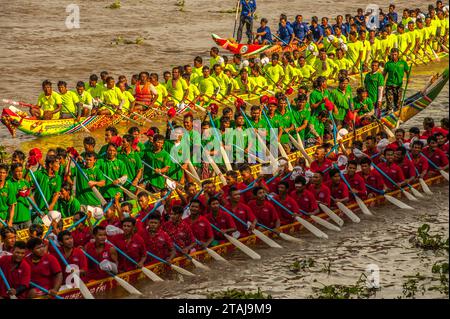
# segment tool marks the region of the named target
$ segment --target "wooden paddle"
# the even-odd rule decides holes
[[[220,255],[215,251],[214,250],[207,247],[204,247],[206,251],[211,257],[217,261],[218,261],[230,264],[229,263],[229,261],[225,259],[225,258]],[[201,246],[203,245],[200,241],[196,239],[197,244]]]
[[[179,246],[174,242],[173,244],[174,244],[175,249],[181,253],[184,256],[191,261],[193,265],[197,268],[204,269],[202,270],[210,271],[211,269],[207,266],[197,260],[188,254],[183,252],[182,248]]]
[[[177,272],[182,275],[190,276],[191,277],[195,277],[196,275],[192,273],[187,270],[173,264],[157,256],[149,251],[146,251],[146,253],[150,256],[163,263],[167,265]]]

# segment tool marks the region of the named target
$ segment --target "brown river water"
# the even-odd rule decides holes
[[[72,88],[78,80],[87,80],[89,74],[107,70],[115,76],[124,74],[128,77],[142,70],[160,73],[176,65],[190,63],[196,55],[207,57],[209,50],[214,44],[210,37],[213,32],[225,37],[232,36],[234,13],[225,13],[233,8],[235,1],[186,0],[184,7],[179,7],[176,0],[163,1],[123,0],[121,9],[105,9],[114,0],[98,1],[15,0],[0,2],[0,69],[5,80],[0,89],[0,97],[35,103],[40,92],[40,82],[49,78],[54,84],[64,78]],[[441,255],[413,248],[409,240],[421,224],[428,223],[433,231],[448,236],[448,185],[432,186],[433,196],[417,203],[407,202],[417,210],[404,211],[390,205],[373,208],[374,217],[362,216],[359,225],[347,220],[340,233],[326,231],[330,238],[325,242],[304,231],[299,236],[304,240],[302,244],[280,242],[285,249],[272,249],[259,245],[254,248],[263,258],[258,261],[250,260],[239,251],[225,257],[233,263],[228,267],[216,262],[210,262],[211,272],[195,271],[200,277],[182,279],[175,275],[167,275],[165,282],[155,284],[144,280],[136,284],[146,298],[205,298],[207,293],[234,288],[254,291],[258,288],[276,298],[305,298],[313,293],[312,287],[319,287],[323,284],[354,284],[369,263],[379,266],[381,290],[376,294],[376,298],[394,298],[402,295],[402,285],[408,276],[418,273],[429,275],[434,262],[449,258],[447,254]],[[258,1],[258,17],[267,17],[271,26],[275,25],[279,14],[285,12],[291,20],[295,14],[301,13],[307,21],[311,16],[336,15],[355,11],[357,7],[363,7],[371,1],[323,1],[306,2],[299,0],[284,1]],[[49,148],[59,146],[81,146],[85,132],[72,135],[36,139],[18,132],[17,138],[11,139],[7,130],[0,126],[0,144],[6,146],[9,152],[17,148],[27,151],[33,147]],[[437,121],[448,114],[449,84],[429,108],[403,125],[407,128],[421,125],[424,116],[431,116]],[[421,88],[432,74],[441,70],[449,63],[447,59],[440,63],[414,68],[408,95]],[[64,23],[66,17],[65,8],[71,2],[80,6],[80,29],[66,29]],[[315,260],[315,266],[308,270],[294,273],[288,269],[293,262],[309,258]],[[395,1],[399,12],[405,7],[418,6],[425,10],[427,3],[415,1]],[[141,36],[144,40],[144,44],[111,44],[118,36],[132,41]],[[120,288],[104,296],[108,298],[128,298]],[[436,292],[427,292],[424,297],[419,293],[417,297],[440,298],[444,296]],[[93,133],[99,144],[103,144],[103,129]],[[377,1],[386,11],[389,1]],[[320,271],[326,264],[330,265],[330,273]],[[155,126],[162,126],[161,119],[155,119]],[[126,127],[121,126],[119,131],[124,132]]]

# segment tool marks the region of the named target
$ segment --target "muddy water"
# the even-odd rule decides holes
[[[232,34],[234,14],[225,12],[233,8],[235,1],[186,0],[183,8],[176,6],[177,1],[121,0],[122,8],[114,10],[104,8],[113,0],[97,1],[16,0],[0,2],[0,69],[5,80],[0,89],[0,98],[10,98],[34,103],[40,91],[40,83],[46,78],[54,82],[65,79],[72,88],[78,80],[87,80],[89,74],[107,70],[115,76],[124,74],[128,77],[142,70],[160,73],[176,65],[191,63],[195,55],[207,57],[209,48],[214,45],[209,35],[213,32],[226,37]],[[381,290],[376,296],[380,298],[393,298],[401,295],[405,275],[413,275],[418,272],[428,274],[432,264],[441,257],[412,248],[408,240],[422,223],[429,223],[433,230],[448,234],[448,186],[431,187],[435,194],[432,199],[410,204],[418,209],[411,212],[402,211],[390,205],[374,208],[375,217],[363,216],[360,224],[346,223],[340,234],[327,231],[331,239],[322,242],[306,232],[299,235],[305,240],[302,245],[283,242],[284,250],[268,249],[262,246],[254,248],[264,257],[259,261],[251,261],[239,252],[226,257],[232,261],[232,266],[226,267],[215,262],[210,264],[212,271],[196,279],[185,278],[181,281],[177,276],[171,275],[173,280],[153,285],[143,280],[136,286],[145,293],[145,298],[204,298],[207,292],[231,288],[254,290],[258,287],[276,298],[306,298],[312,293],[311,287],[323,284],[354,284],[368,264],[377,264],[380,269]],[[266,16],[274,27],[278,14],[285,11],[290,17],[299,12],[308,20],[313,15],[345,14],[372,2],[357,0],[345,1],[317,0],[310,3],[299,0],[285,1],[258,1],[258,17]],[[25,151],[37,146],[46,149],[57,146],[80,146],[86,133],[81,132],[76,135],[36,139],[19,133],[16,139],[10,139],[7,130],[0,126],[0,144],[7,146],[8,150],[19,148]],[[424,116],[431,116],[438,120],[448,114],[448,84],[431,107],[403,126],[420,126]],[[446,60],[441,63],[414,68],[410,93],[421,88],[430,76],[448,64]],[[67,30],[64,25],[66,17],[65,8],[70,2],[80,5],[81,29]],[[311,258],[317,263],[310,271],[295,274],[288,269],[295,260]],[[413,1],[396,1],[398,11],[407,6],[419,6],[425,9],[428,3]],[[132,41],[139,37],[144,39],[144,44],[111,44],[119,37]],[[127,298],[120,288],[105,297]],[[92,133],[102,145],[103,129]],[[324,265],[330,263],[330,273],[320,272]],[[436,293],[428,292],[425,297],[441,297]],[[379,1],[380,6],[386,7],[390,1]],[[162,126],[161,119],[155,119],[155,125]],[[121,126],[119,131],[124,132],[127,127]]]

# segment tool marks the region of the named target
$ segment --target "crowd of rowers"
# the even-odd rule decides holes
[[[219,55],[219,48],[213,47],[210,51],[209,66],[204,64],[202,57],[197,56],[192,65],[179,66],[164,72],[162,80],[157,73],[142,72],[131,76],[130,83],[125,75],[120,75],[116,81],[107,71],[100,72],[100,78],[94,73],[87,82],[79,81],[72,91],[64,80],[57,83],[59,93],[53,90],[50,80],[42,83],[43,90],[36,105],[30,108],[30,113],[37,118],[47,119],[70,118],[99,114],[107,115],[119,112],[131,112],[141,113],[148,109],[163,109],[187,104],[194,108],[195,103],[206,107],[212,102],[226,102],[240,94],[259,96],[268,92],[281,92],[313,83],[317,77],[339,81],[353,74],[368,72],[364,80],[364,86],[370,99],[362,104],[374,104],[380,106],[384,95],[390,110],[397,103],[402,82],[395,79],[399,76],[389,76],[386,82],[380,75],[380,68],[384,68],[392,49],[398,50],[398,59],[412,65],[437,60],[437,53],[448,52],[448,10],[444,11],[440,0],[435,7],[431,4],[426,15],[418,10],[405,9],[400,21],[393,5],[389,6],[389,14],[381,14],[379,28],[368,30],[360,11],[356,17],[347,14],[345,23],[341,15],[337,16],[335,25],[331,26],[326,16],[319,26],[317,17],[313,18],[310,27],[299,14],[291,24],[283,14],[280,19],[280,30],[277,37],[284,43],[301,43],[301,48],[268,57],[263,53],[257,58],[244,59],[239,53],[231,58]],[[266,42],[272,42],[271,33],[266,24],[267,20],[263,19],[257,33]],[[337,95],[332,101],[340,107],[348,109],[348,98]],[[325,84],[320,84],[315,88],[322,96]],[[379,92],[379,87],[385,85],[386,89]],[[311,103],[311,108],[316,109],[315,101]],[[396,69],[408,68],[400,64]],[[352,94],[341,89],[341,93]],[[342,118],[343,111],[337,117]]]
[[[226,171],[226,185],[218,187],[212,180],[203,180],[200,192],[194,182],[185,182],[184,187],[167,188],[160,184],[160,200],[155,202],[151,193],[135,188],[136,201],[129,200],[118,186],[131,179],[131,187],[144,174],[140,168],[136,175],[128,175],[126,166],[133,160],[139,161],[134,135],[139,129],[134,128],[120,139],[113,126],[106,130],[106,153],[95,153],[95,141],[91,136],[84,139],[85,152],[79,154],[72,149],[50,149],[44,158],[38,149],[32,149],[27,158],[20,150],[13,153],[10,165],[0,164],[0,215],[2,219],[0,261],[3,278],[0,282],[0,297],[8,298],[14,295],[20,298],[34,297],[44,294],[55,295],[59,290],[70,287],[71,270],[66,270],[66,261],[79,270],[82,280],[87,281],[97,280],[108,276],[106,271],[114,273],[133,270],[156,260],[146,252],[168,261],[179,255],[224,243],[226,234],[236,238],[247,236],[255,228],[267,227],[276,231],[280,226],[295,222],[295,216],[319,213],[319,203],[334,208],[338,202],[349,204],[355,200],[353,194],[365,199],[415,183],[420,178],[434,177],[442,169],[448,169],[448,140],[449,120],[444,118],[438,127],[432,118],[424,118],[422,131],[419,127],[411,127],[407,133],[402,129],[395,130],[395,140],[391,143],[383,131],[360,140],[354,140],[349,151],[339,142],[339,150],[326,143],[317,148],[310,166],[303,157],[298,157],[291,171],[286,158],[279,159],[277,173],[266,169],[272,165],[262,167],[256,179],[248,163],[240,165],[238,171]],[[164,147],[164,136],[147,131],[148,141],[156,149]],[[29,238],[26,243],[16,236],[16,230],[28,227]],[[102,207],[94,188],[98,187],[108,203]],[[66,229],[61,217],[73,216],[73,225]],[[170,161],[167,157],[159,171],[169,173]],[[72,169],[67,161],[71,156],[77,164],[77,169]],[[47,219],[49,228],[46,232],[39,218]],[[38,216],[30,226],[32,214]],[[41,215],[44,210],[50,212],[45,216]]]

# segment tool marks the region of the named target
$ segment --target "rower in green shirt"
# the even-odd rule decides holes
[[[312,146],[323,143],[323,138],[325,131],[325,124],[328,119],[328,115],[327,111],[323,110],[316,116],[312,116],[305,134],[306,139],[305,148]]]
[[[79,165],[81,167],[76,169],[73,175],[76,179],[76,194],[78,200],[82,206],[101,206],[101,202],[99,198],[97,198],[92,190],[94,186],[101,190],[105,185],[105,178],[100,170],[96,164],[97,160],[97,155],[93,152],[86,152],[84,156],[84,164]],[[73,182],[72,175],[69,180],[69,181]],[[84,174],[88,177],[88,180],[85,179]],[[79,172],[81,168],[82,172]]]
[[[111,199],[115,197],[117,193],[121,193],[123,197],[123,191],[117,185],[124,185],[128,179],[126,166],[123,161],[119,160],[117,157],[118,150],[115,144],[110,143],[108,146],[106,158],[100,159],[97,164],[98,167],[106,179],[105,186],[101,190],[102,195],[106,199]]]
[[[352,93],[348,78],[340,78],[338,88],[332,90],[330,96],[331,94],[330,100],[333,102],[337,109],[337,114],[334,110],[333,114],[337,128],[340,129],[342,126],[344,120],[350,107],[350,102],[352,98]]]
[[[305,141],[305,131],[308,126],[309,121],[310,123],[311,114],[307,96],[306,94],[299,94],[296,100],[296,107],[293,107],[292,114],[293,120],[295,124],[296,130],[298,132],[301,139]]]
[[[13,226],[16,230],[25,229],[31,226],[31,213],[29,208],[30,204],[27,198],[30,194],[31,188],[30,184],[27,180],[23,178],[24,172],[23,164],[19,163],[13,163],[11,166],[12,178],[9,180],[13,190],[12,193],[15,197],[17,201],[14,211],[13,221]]]
[[[169,154],[163,149],[164,143],[164,136],[157,134],[153,136],[153,149],[151,152],[147,151],[144,155],[143,162],[147,164],[144,169],[144,181],[148,183],[154,190],[160,190],[165,188],[165,177],[159,174],[165,174],[170,170],[171,160]]]
[[[59,159],[55,156],[47,156],[45,163],[45,168],[38,170],[34,173],[36,180],[32,179],[34,185],[34,197],[38,208],[42,211],[47,209],[46,202],[48,205],[51,201],[54,195],[60,191],[62,182],[62,178],[58,173],[60,166]],[[38,190],[38,186],[36,184],[37,181],[38,184],[43,193],[43,194]]]
[[[102,146],[98,153],[98,157],[99,159],[104,158],[106,157],[107,149],[113,137],[118,136],[118,130],[113,126],[108,126],[105,130],[105,140],[106,144]]]
[[[364,86],[368,93],[368,96],[374,104],[377,110],[381,111],[382,102],[384,85],[384,79],[383,75],[379,70],[379,62],[375,60],[371,65],[371,72],[367,73],[364,79]],[[379,119],[380,115],[377,111],[376,115]]]
[[[8,226],[12,226],[13,222],[14,213],[17,200],[16,199],[16,193],[14,192],[15,188],[7,178],[8,174],[8,166],[5,164],[0,164],[0,219],[4,222],[8,224]]]
[[[368,93],[366,89],[361,87],[357,89],[357,96],[353,98],[353,103],[354,111],[355,109],[358,113],[358,114],[361,119],[361,121],[369,121],[370,119],[374,114],[374,104],[370,97],[368,97]]]
[[[277,117],[275,121],[275,127],[279,128],[278,135],[279,141],[283,146],[288,154],[290,150],[289,144],[290,140],[287,132],[291,132],[294,128],[293,120],[293,116],[291,112],[287,108],[287,99],[284,95],[279,98],[278,103]]]
[[[327,89],[327,80],[324,76],[320,76],[316,78],[317,79],[313,82],[313,86],[314,90],[311,93],[309,99],[310,97],[311,116],[317,116],[321,111],[325,110],[324,101],[325,103],[325,98],[330,98],[330,93]]]
[[[61,187],[61,191],[54,196],[52,201],[49,206],[49,211],[56,210],[60,212],[63,218],[71,217],[77,212],[79,212],[81,207],[80,203],[77,198],[71,195],[72,187],[70,183],[64,182]]]
[[[390,59],[385,65],[383,72],[383,76],[388,78],[386,80],[386,111],[389,112],[393,110],[396,111],[400,108],[402,102],[403,83],[403,79],[405,75],[409,74],[410,68],[405,61],[399,59],[399,50],[395,48],[391,50]]]
[[[122,161],[125,165],[126,169],[127,181],[124,185],[132,192],[136,192],[136,187],[139,183],[141,179],[143,171],[143,166],[140,154],[132,149],[132,145],[135,139],[132,135],[128,134],[124,134],[122,141],[122,145],[121,149],[118,154],[118,159]]]

